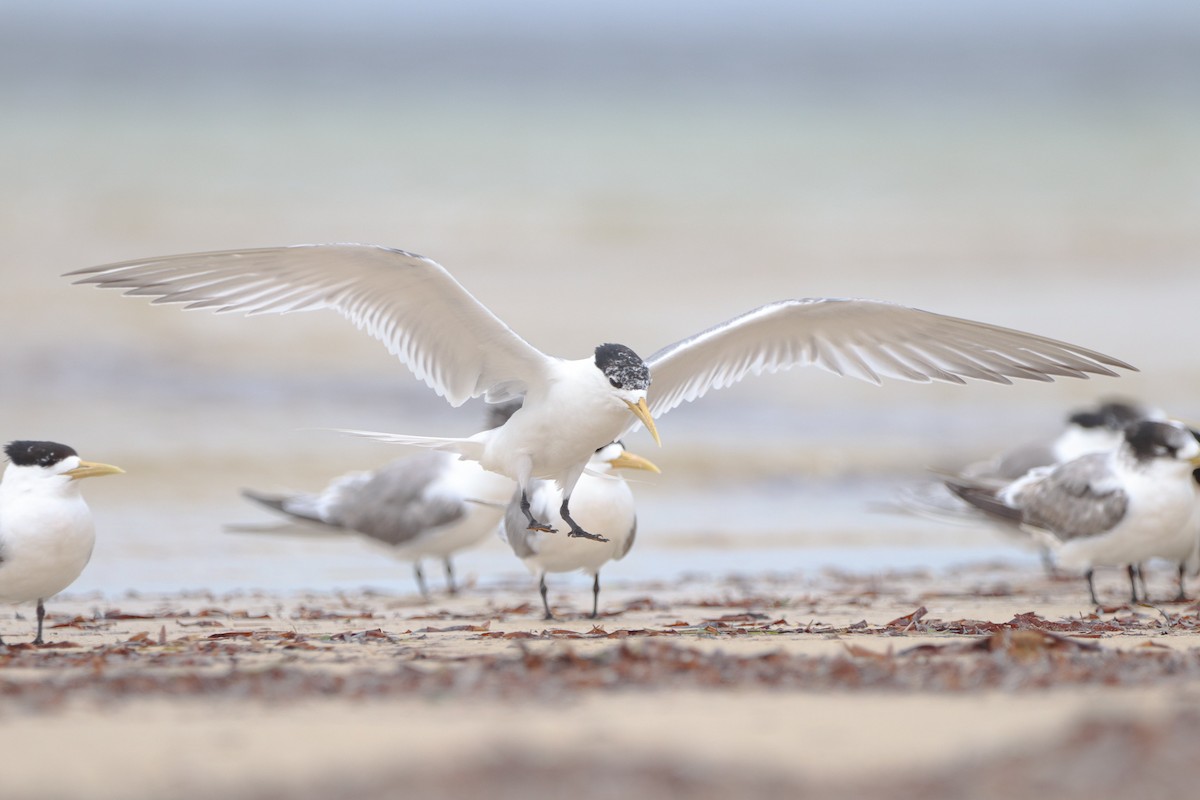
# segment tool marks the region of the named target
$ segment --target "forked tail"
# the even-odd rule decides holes
[[[466,460],[478,461],[483,457],[484,443],[474,438],[441,438],[346,429],[334,429],[339,432],[390,443],[421,447],[455,454]]]

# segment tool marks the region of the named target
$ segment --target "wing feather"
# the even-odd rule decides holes
[[[378,340],[435,391],[457,407],[470,398],[486,394],[491,401],[515,395],[545,376],[551,359],[532,347],[474,298],[436,262],[408,252],[370,245],[326,244],[178,255],[104,265],[67,273],[79,283],[123,290],[127,296],[152,297],[155,304],[183,304],[184,308],[250,315],[277,314],[332,309]]]
[[[730,386],[750,374],[771,372],[812,364],[835,373],[878,383],[886,378],[917,382],[964,383],[967,378],[1005,384],[1015,379],[1051,381],[1058,377],[1087,378],[1090,374],[1116,376],[1114,369],[1136,369],[1117,359],[1075,345],[1011,329],[933,313],[882,301],[816,298],[773,302],[659,350],[647,359],[652,377],[648,403],[655,417],[713,390]]]

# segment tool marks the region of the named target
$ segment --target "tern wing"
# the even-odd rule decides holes
[[[1128,495],[1110,471],[1108,454],[1092,454],[1078,458],[1047,471],[1044,477],[1024,483],[1016,482],[1007,492],[1011,503],[1023,512],[1024,522],[1053,531],[1061,541],[1100,535],[1110,530],[1125,517],[1129,502]]]
[[[472,296],[439,264],[421,256],[395,249],[359,244],[326,244],[178,255],[96,266],[68,273],[80,283],[124,290],[125,295],[153,297],[153,303],[182,303],[188,309],[271,315],[330,308],[385,344],[415,375],[455,406],[482,394],[492,403],[514,397],[544,376],[552,359],[532,347]]]
[[[339,511],[344,525],[377,540],[393,545],[400,545],[417,539],[433,529],[459,521],[467,514],[468,502],[465,497],[439,487],[445,475],[455,460],[452,456],[442,453],[423,453],[416,456],[395,461],[377,470],[352,498],[344,501]]]
[[[892,303],[871,300],[811,298],[770,303],[666,347],[647,358],[652,380],[647,404],[655,417],[712,389],[728,387],[747,376],[813,364],[834,373],[878,383],[884,378],[921,382],[964,383],[968,378],[1007,384],[1016,378],[1051,382],[1055,377],[1087,378],[1089,373],[1116,376],[1111,368],[1136,369],[1120,360],[1070,344],[1007,328],[932,313]]]
[[[501,524],[497,528],[497,535],[510,546],[517,557],[523,560],[535,555],[537,551],[533,543],[536,533],[528,530],[528,521],[520,507],[521,492],[519,488],[506,508],[504,517]]]

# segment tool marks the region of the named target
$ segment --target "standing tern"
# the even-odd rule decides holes
[[[1034,441],[1005,450],[988,459],[974,462],[950,471],[936,470],[942,477],[903,489],[894,502],[879,505],[880,510],[914,515],[946,523],[974,525],[982,520],[993,523],[996,530],[1025,544],[1033,544],[1039,549],[1046,572],[1052,575],[1056,572],[1051,549],[1037,537],[1031,537],[1027,530],[985,514],[950,491],[945,480],[980,487],[987,486],[1000,489],[1034,469],[1067,462],[1086,454],[1111,451],[1123,443],[1125,429],[1129,424],[1145,419],[1166,419],[1162,411],[1128,400],[1111,399],[1069,412],[1062,429],[1054,438]]]
[[[593,576],[593,600],[592,619],[598,616],[599,572],[604,563],[624,558],[633,545],[637,527],[633,495],[626,481],[613,472],[622,469],[637,469],[659,472],[659,468],[643,457],[625,451],[622,443],[614,442],[597,451],[577,484],[573,497],[574,513],[589,530],[604,537],[603,543],[598,545],[529,529],[525,521],[520,492],[513,497],[498,533],[530,571],[537,576],[546,619],[554,619],[547,600],[546,574],[582,570]],[[561,504],[562,493],[552,481],[535,481],[530,491],[528,501],[535,511],[552,520]]]
[[[389,547],[395,556],[412,562],[415,580],[422,596],[429,596],[420,560],[429,556],[443,560],[449,593],[456,592],[451,556],[456,552],[474,546],[497,527],[516,485],[510,479],[482,469],[477,462],[459,460],[449,453],[432,452],[393,461],[377,470],[348,473],[336,479],[320,492],[272,494],[243,489],[243,496],[300,521],[317,524],[326,530],[358,534]],[[520,406],[519,400],[488,406],[488,429],[501,426]],[[237,531],[272,532],[276,529],[238,526]]]
[[[948,480],[947,485],[955,494],[988,514],[1029,528],[1035,535],[1043,535],[1056,551],[1058,562],[1067,569],[1083,569],[1092,602],[1098,605],[1093,580],[1095,566],[1129,566],[1157,556],[1183,565],[1195,556],[1198,535],[1194,518],[1197,505],[1197,486],[1192,472],[1200,465],[1200,446],[1194,433],[1181,423],[1145,420],[1128,426],[1122,446],[1108,452],[1085,455],[1062,464],[1035,469],[999,490]]]
[[[75,450],[63,444],[44,441],[13,441],[4,448],[10,462],[0,481],[0,602],[14,604],[36,601],[37,631],[33,644],[43,644],[44,601],[66,588],[77,578],[90,560],[95,540],[92,515],[81,495],[78,481],[84,478],[123,473],[119,467],[81,460]]]
[[[529,512],[528,492],[534,479],[552,479],[564,490],[560,514],[573,536],[595,538],[574,521],[568,509],[572,491],[593,452],[642,423],[658,443],[654,418],[713,389],[730,386],[746,376],[808,364],[879,384],[884,377],[919,382],[965,383],[968,378],[1007,384],[1015,378],[1043,381],[1096,374],[1115,376],[1113,368],[1134,369],[1120,360],[1067,343],[1009,329],[873,300],[810,298],[769,303],[663,348],[644,360],[626,345],[602,343],[589,358],[570,360],[550,356],[531,346],[472,296],[438,263],[413,253],[373,245],[325,244],[156,257],[86,268],[68,274],[79,282],[195,309],[256,314],[332,309],[380,341],[418,377],[455,407],[478,395],[493,403],[523,395],[525,405],[503,427],[462,439],[370,434],[384,440],[449,451],[517,481],[522,493],[521,508],[531,530],[551,530]]]

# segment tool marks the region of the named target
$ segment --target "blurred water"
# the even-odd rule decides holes
[[[315,488],[337,472],[381,464],[396,452],[316,430],[340,426],[452,435],[473,431],[479,409],[451,410],[371,341],[331,314],[248,320],[187,313],[68,285],[59,273],[91,264],[156,254],[316,241],[371,241],[431,255],[537,347],[575,357],[612,338],[645,352],[767,301],[800,295],[871,296],[1028,329],[1112,353],[1144,371],[1116,380],[1010,387],[869,386],[811,371],[754,380],[673,412],[662,421],[664,476],[642,489],[643,538],[629,563],[612,568],[659,574],[727,560],[731,567],[777,560],[779,548],[848,565],[981,552],[977,537],[867,514],[863,507],[928,466],[987,454],[1011,442],[1051,433],[1065,409],[1114,392],[1151,399],[1177,415],[1200,419],[1200,371],[1187,336],[1200,286],[1200,89],[1200,14],[1192,4],[1014,3],[984,10],[947,2],[840,4],[767,3],[734,15],[722,3],[609,4],[571,11],[549,2],[428,4],[214,3],[197,8],[75,2],[13,5],[0,32],[0,175],[2,436],[61,439],[130,473],[88,488],[103,540],[80,588],[327,585],[398,580],[406,572],[356,544],[244,540],[220,529],[252,514],[235,496],[239,486]],[[482,575],[514,568],[495,548],[466,565]]]

